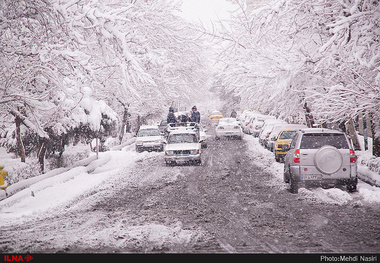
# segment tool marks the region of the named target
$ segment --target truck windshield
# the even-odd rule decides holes
[[[331,134],[324,133],[322,134],[305,134],[303,135],[300,147],[302,149],[317,149],[327,145],[333,146],[339,149],[349,149],[349,146],[347,142],[346,138],[344,134],[335,134],[331,133]]]
[[[169,144],[178,143],[196,143],[197,141],[197,136],[196,138],[195,134],[171,134],[168,141]]]
[[[143,129],[138,132],[137,137],[141,137],[154,136],[160,136],[160,133],[158,129]]]

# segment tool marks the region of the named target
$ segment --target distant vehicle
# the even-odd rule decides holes
[[[248,112],[245,117],[244,121],[242,124],[242,126],[243,132],[248,134],[252,134],[254,129],[256,128],[254,123],[255,123],[258,116],[262,117],[264,116],[259,113],[255,112]],[[261,120],[264,121],[264,119]]]
[[[212,123],[218,123],[219,119],[223,118],[223,114],[219,111],[212,111],[209,117],[209,122]]]
[[[243,133],[241,128],[236,118],[221,118],[215,130],[216,134],[216,139],[220,139],[222,137],[235,137],[239,139],[242,139]]]
[[[268,142],[271,131],[272,133],[273,128],[275,125],[285,123],[284,121],[276,119],[268,119],[264,121],[264,124],[259,135],[259,143],[265,147],[266,149],[268,146]]]
[[[311,128],[298,131],[293,139],[288,152],[285,157],[284,172],[284,181],[290,184],[290,191],[297,194],[300,185],[319,185],[323,186],[328,185],[346,185],[348,191],[352,192],[357,190],[357,169],[356,156],[351,143],[347,136],[342,132],[333,130],[316,128]]]
[[[178,163],[194,163],[200,165],[202,164],[201,157],[201,145],[202,141],[198,139],[197,133],[192,130],[180,129],[178,130],[174,130],[170,132],[165,146],[165,154],[164,158],[167,166]]]
[[[150,151],[156,150],[157,151],[163,151],[164,146],[164,142],[159,129],[157,126],[141,126],[137,134],[135,143],[137,152],[141,152],[145,150]]]
[[[254,137],[258,137],[260,133],[266,119],[275,119],[275,117],[267,115],[263,115],[259,114],[257,115],[253,115],[253,116],[247,126],[247,131],[248,134],[252,134]]]
[[[279,134],[275,143],[274,151],[275,155],[275,160],[279,162],[284,159],[285,156],[290,147],[291,142],[297,131],[297,130],[301,129],[305,129],[308,127],[305,125],[294,125],[290,125],[285,127],[284,128]]]
[[[168,120],[162,120],[158,126],[159,130],[161,134],[164,134],[168,124],[167,121]]]

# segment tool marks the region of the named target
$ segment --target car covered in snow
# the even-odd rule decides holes
[[[275,119],[275,117],[271,116],[256,114],[258,115],[253,115],[248,124],[249,125],[246,125],[247,132],[248,134],[252,134],[254,137],[258,137],[263,127],[264,123],[266,119]]]
[[[164,158],[167,166],[178,163],[194,163],[200,165],[201,163],[201,156],[202,140],[199,139],[198,135],[195,131],[187,129],[178,129],[170,132],[168,136],[164,150],[165,152]]]
[[[168,120],[162,120],[158,126],[159,129],[161,134],[164,134],[168,124],[167,121]]]
[[[315,184],[323,186],[330,185],[345,185],[348,191],[356,191],[357,181],[357,169],[356,156],[352,146],[351,142],[344,132],[326,129],[312,128],[297,131],[292,141],[289,151],[285,157],[284,172],[284,181],[290,184],[290,189],[292,193],[297,193],[300,186],[316,185]]]
[[[264,121],[264,124],[259,135],[259,143],[265,147],[266,148],[268,148],[268,143],[269,137],[272,131],[274,126],[280,124],[285,123],[284,121],[276,119],[268,119]]]
[[[218,124],[215,129],[216,139],[220,139],[222,137],[235,137],[239,139],[242,139],[243,134],[242,129],[239,125],[238,121],[234,118],[223,118],[219,120]]]
[[[164,141],[161,135],[161,133],[158,127],[159,126],[151,126],[143,125],[145,126],[141,126],[136,136],[136,140],[135,144],[136,150],[137,152],[141,152],[145,150],[150,151],[156,150],[157,151],[163,151],[164,145]]]

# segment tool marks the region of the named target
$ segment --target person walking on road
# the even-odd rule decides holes
[[[237,112],[233,109],[230,116],[232,118],[236,118],[237,116]]]

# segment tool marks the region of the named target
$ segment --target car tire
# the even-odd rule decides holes
[[[289,183],[289,178],[287,172],[286,174],[286,170],[284,166],[283,179],[285,183]]]
[[[296,194],[298,193],[299,186],[298,185],[298,181],[294,180],[293,176],[291,174],[289,170],[289,175],[290,191],[291,193]]]
[[[357,180],[356,180],[352,182],[349,182],[346,186],[347,191],[350,192],[356,192],[357,190]]]

